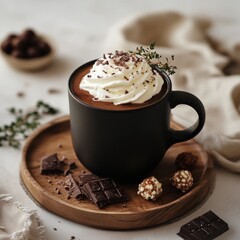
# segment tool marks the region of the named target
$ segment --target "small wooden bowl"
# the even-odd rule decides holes
[[[42,40],[43,38],[45,42],[48,43],[51,49],[50,53],[44,56],[29,59],[17,58],[15,57],[10,55],[10,54],[5,53],[1,47],[0,48],[1,53],[6,62],[13,67],[21,70],[28,71],[32,71],[39,70],[43,68],[48,66],[53,60],[55,56],[55,50],[52,43],[44,37],[41,36]]]

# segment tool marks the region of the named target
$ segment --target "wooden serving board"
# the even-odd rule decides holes
[[[149,176],[154,175],[163,185],[163,195],[155,202],[144,200],[141,196],[137,195],[138,184],[126,185],[120,185],[131,198],[126,204],[121,203],[107,207],[101,210],[87,200],[79,201],[73,198],[69,199],[67,192],[62,185],[66,177],[54,175],[48,176],[40,174],[40,159],[44,156],[57,152],[59,156],[65,156],[67,159],[76,161],[77,167],[73,172],[86,170],[78,160],[73,150],[71,140],[69,116],[59,118],[44,125],[35,131],[28,139],[24,147],[20,169],[20,175],[23,186],[36,202],[46,209],[60,216],[78,223],[105,229],[116,229],[120,230],[133,229],[148,227],[168,222],[173,221],[195,209],[199,205],[209,196],[214,185],[214,174],[212,162],[209,159],[207,154],[199,144],[194,140],[176,144],[169,149],[164,158],[155,170]],[[197,165],[192,172],[194,180],[194,185],[191,191],[184,194],[171,185],[169,179],[176,170],[174,163],[177,155],[182,152],[191,152],[198,157]],[[172,127],[179,130],[182,129],[179,125],[173,122]]]

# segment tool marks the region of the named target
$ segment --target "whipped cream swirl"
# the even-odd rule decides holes
[[[114,53],[104,54],[103,58],[97,60],[88,74],[84,76],[80,84],[80,88],[89,92],[94,97],[93,99],[97,101],[107,102],[111,102],[116,105],[130,103],[143,103],[159,93],[163,84],[163,80],[161,76],[151,68],[147,61],[141,56],[128,52],[117,51]]]

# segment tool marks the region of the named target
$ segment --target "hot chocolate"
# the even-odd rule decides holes
[[[193,95],[189,93],[180,91],[172,91],[171,86],[171,81],[168,75],[155,66],[146,65],[142,60],[130,60],[126,54],[120,52],[111,58],[111,55],[99,60],[90,62],[76,69],[69,79],[69,99],[70,121],[72,139],[73,147],[78,158],[84,166],[93,173],[102,177],[109,177],[115,179],[120,182],[134,182],[144,178],[154,169],[161,160],[169,147],[175,143],[188,140],[194,137],[202,129],[205,118],[204,108],[201,102]],[[198,115],[198,120],[190,127],[181,131],[176,131],[170,128],[170,119],[171,109],[180,104],[185,104],[190,106],[195,109]]]
[[[89,73],[95,62],[96,61],[93,61],[89,63],[84,65],[77,69],[76,70],[72,75],[70,79],[70,90],[75,97],[82,102],[95,108],[105,109],[110,110],[117,110],[119,111],[124,110],[128,110],[141,108],[155,103],[159,101],[167,92],[167,88],[170,88],[169,83],[168,83],[164,80],[163,84],[159,93],[154,96],[150,99],[143,103],[128,103],[116,105],[110,102],[101,101],[97,101],[89,92],[80,88],[80,84],[84,76],[85,76]]]

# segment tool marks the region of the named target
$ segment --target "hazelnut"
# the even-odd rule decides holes
[[[159,198],[162,193],[162,185],[156,178],[152,176],[152,177],[147,178],[142,181],[142,183],[140,183],[138,187],[138,191],[137,194],[142,196],[143,198],[147,200],[151,200],[156,201],[158,197]]]
[[[188,191],[192,188],[193,182],[193,178],[191,172],[190,172],[187,170],[182,170],[178,171],[172,176],[171,181],[172,185],[183,192],[187,192]]]
[[[196,164],[198,157],[194,155],[190,152],[184,152],[180,153],[177,157],[175,161],[175,164],[178,169],[189,170],[193,169]]]

